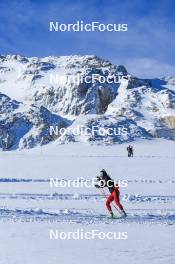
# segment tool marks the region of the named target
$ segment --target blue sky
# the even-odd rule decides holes
[[[27,56],[41,56],[56,55],[54,56],[77,54],[93,54],[111,60],[113,63],[125,65],[130,72],[138,76],[147,77],[170,75],[175,75],[175,0],[156,0],[152,1],[146,0],[119,0],[88,0],[84,1],[72,0],[9,0],[0,0],[0,54],[19,54]],[[128,23],[129,32],[49,32],[49,21],[56,21],[66,23],[74,23],[78,20],[82,20],[85,22],[98,21],[102,23]]]

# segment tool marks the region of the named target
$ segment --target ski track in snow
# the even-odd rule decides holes
[[[6,199],[11,199],[16,200],[14,199],[33,200],[84,200],[99,201],[104,200],[104,196],[97,194],[76,194],[78,193],[72,194],[67,194],[55,193],[51,194],[31,193],[15,193],[11,194],[7,193],[0,193],[0,198],[1,200]],[[125,201],[126,202],[134,202],[132,203],[139,202],[166,202],[175,202],[175,196],[165,195],[140,195],[124,194],[126,195],[121,196],[121,200]]]
[[[27,183],[32,183],[30,182],[34,183],[41,182],[46,183],[50,182],[50,179],[44,179],[40,178],[36,179],[29,178],[31,179],[15,178],[7,178],[3,177],[5,178],[0,178],[0,183],[9,183],[7,182],[14,183],[22,182]],[[141,180],[135,179],[129,180],[125,179],[129,182],[127,183],[152,183],[150,184],[155,183],[166,183],[175,184],[175,180],[160,180],[144,179],[139,179]],[[58,180],[58,182],[61,182],[62,180],[66,182],[70,181],[72,179],[63,179],[65,178]],[[84,182],[86,181],[84,180],[83,180]],[[81,183],[81,178],[80,181]]]
[[[44,222],[42,221],[51,222],[72,223],[87,224],[101,224],[120,223],[124,223],[153,224],[175,224],[175,211],[171,208],[171,204],[174,209],[175,202],[175,195],[151,195],[129,194],[121,195],[121,201],[129,204],[130,205],[139,205],[146,203],[154,205],[155,209],[143,209],[141,208],[137,209],[131,208],[127,210],[128,217],[125,219],[115,219],[113,220],[109,218],[108,214],[100,214],[90,208],[95,201],[97,204],[97,209],[99,203],[104,203],[106,199],[101,195],[97,194],[57,193],[59,192],[51,193],[26,193],[18,192],[14,193],[0,192],[0,199],[1,203],[6,202],[7,205],[9,201],[15,201],[16,207],[12,208],[9,206],[0,206],[0,221],[9,221],[14,222],[18,221],[25,222]],[[51,201],[58,201],[60,200],[69,202],[74,201],[78,203],[81,201],[87,201],[87,207],[83,209],[54,209],[46,206],[46,209],[36,208],[32,208],[32,201],[42,201],[46,202]],[[27,185],[32,182],[34,185],[39,182],[47,183],[50,181],[46,179],[23,179],[1,178],[0,181],[1,184],[17,184],[19,188],[21,183]],[[156,181],[140,179],[139,181],[134,179],[129,182],[148,184],[158,183],[163,184],[175,183],[173,180]],[[29,202],[29,208],[18,208],[18,202],[25,201]],[[160,206],[162,203],[167,207],[162,209],[155,207],[159,204]]]
[[[46,222],[50,223],[55,222],[72,224],[73,223],[89,225],[94,224],[133,224],[150,224],[173,225],[175,224],[175,197],[174,192],[164,192],[171,186],[172,190],[174,187],[175,181],[172,174],[169,174],[169,177],[164,179],[155,179],[147,178],[147,175],[140,179],[135,177],[127,180],[127,174],[125,177],[129,184],[136,186],[136,190],[142,191],[145,189],[140,187],[141,185],[147,187],[147,195],[134,193],[126,193],[121,196],[121,201],[126,204],[127,212],[128,215],[126,219],[110,219],[107,212],[105,214],[98,211],[99,205],[104,205],[103,209],[105,212],[105,200],[103,196],[94,192],[90,193],[78,193],[73,191],[70,193],[62,193],[60,190],[55,192],[49,192],[48,189],[42,189],[44,186],[38,191],[36,189],[40,183],[49,186],[50,179],[41,174],[39,177],[18,178],[6,177],[5,174],[0,177],[0,187],[3,187],[0,191],[0,222]],[[61,157],[71,158],[76,160],[80,158],[88,158],[92,159],[99,158],[119,158],[126,159],[126,157],[121,155],[67,155],[61,154]],[[135,156],[132,160],[137,159],[161,159],[171,160],[175,159],[175,156],[149,155],[141,155]],[[60,181],[63,180],[66,182],[72,180],[68,170],[68,175],[64,176]],[[66,209],[67,204],[64,204],[64,202],[70,204],[74,202],[73,208]],[[45,156],[50,158],[55,157],[59,158],[59,155],[50,154]],[[159,191],[157,194],[154,192],[149,194],[149,188],[151,188]],[[59,210],[59,201],[63,202],[63,208]],[[158,187],[161,187],[164,195],[162,195]],[[56,201],[58,202],[58,208],[56,209],[52,206],[57,206]],[[41,158],[40,155],[35,155],[35,158]],[[83,179],[91,180],[84,175]],[[16,154],[16,156],[23,156],[23,154]],[[10,186],[11,191],[8,192],[8,187]],[[23,186],[27,187],[24,192]],[[35,208],[38,201],[38,208]],[[9,153],[4,153],[4,155],[9,155]],[[15,189],[11,189],[14,185]],[[15,206],[12,205],[14,201]],[[44,201],[44,208],[42,206]]]
[[[165,210],[159,210],[131,209],[127,211],[128,215],[126,219],[110,219],[108,215],[102,214],[98,214],[91,212],[81,212],[74,209],[67,209],[57,210],[57,212],[52,211],[48,210],[48,211],[40,209],[32,210],[34,209],[12,209],[0,208],[0,221],[5,221],[18,222],[16,221],[25,222],[41,222],[45,221],[50,222],[73,223],[88,224],[110,224],[111,222],[115,223],[132,223],[132,222],[140,224],[168,224],[170,225],[175,224],[175,213],[172,211],[167,209]]]

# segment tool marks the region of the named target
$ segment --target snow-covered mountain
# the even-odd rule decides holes
[[[0,55],[0,149],[7,150],[21,148],[29,148],[39,145],[46,144],[54,140],[59,143],[63,143],[71,141],[83,141],[103,143],[125,142],[139,138],[148,138],[161,137],[175,140],[175,78],[167,77],[161,79],[145,80],[140,79],[128,74],[124,66],[118,66],[95,56],[69,56],[38,58],[28,58],[17,55],[8,55],[6,56]],[[94,132],[96,133],[81,134],[72,132],[78,127],[85,129],[89,129],[98,126],[103,128],[124,131],[128,133],[117,133],[111,135],[104,133]],[[67,128],[64,134],[50,134],[50,126],[58,129]],[[98,80],[87,82],[87,79],[97,75],[103,77],[104,83]]]

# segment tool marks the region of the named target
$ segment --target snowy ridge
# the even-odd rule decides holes
[[[12,194],[4,193],[0,193],[0,199],[11,199],[16,200],[20,199],[25,200],[69,200],[74,200],[81,201],[79,200],[94,201],[104,201],[104,197],[102,195],[96,194],[90,194],[92,195],[84,194],[78,194],[76,193],[72,194],[68,194],[58,193],[56,192],[52,194],[46,193],[42,194],[38,193],[16,193]],[[121,200],[127,203],[135,203],[156,202],[169,202],[174,203],[175,201],[175,196],[165,195],[152,195],[128,194],[124,194],[126,195],[121,195]]]
[[[109,224],[113,222],[117,224],[120,223],[125,223],[125,224],[134,222],[140,224],[164,224],[171,225],[175,224],[175,215],[173,211],[163,210],[157,210],[157,212],[151,212],[151,210],[147,211],[145,209],[139,210],[138,214],[138,210],[129,210],[128,215],[126,219],[117,219],[111,220],[107,215],[103,214],[93,214],[93,212],[81,212],[74,209],[70,210],[66,209],[58,210],[54,212],[49,210],[48,211],[37,208],[35,209],[14,209],[16,210],[10,209],[0,208],[1,217],[0,220],[14,222],[18,221],[23,222],[52,222],[50,223],[57,222],[66,223],[70,224],[74,223],[89,224]]]
[[[173,77],[167,77],[160,79],[146,80],[142,80],[128,74],[124,66],[116,65],[92,55],[82,56],[68,56],[39,58],[35,57],[29,58],[17,55],[0,55],[0,149],[7,150],[27,148],[32,148],[38,145],[44,145],[56,140],[57,143],[76,142],[78,141],[102,144],[109,144],[126,142],[136,140],[140,138],[152,139],[157,137],[175,140],[175,82]],[[94,126],[100,126],[106,128],[127,128],[128,135],[119,134],[114,136],[97,134],[84,136],[76,135],[69,131],[63,136],[59,135],[49,135],[49,126],[58,126],[59,129],[68,127],[72,129],[79,125],[88,128]],[[83,78],[87,76],[92,76],[94,73],[104,77],[109,77],[114,76],[118,78],[122,78],[119,83],[101,83],[97,81],[93,83],[86,83]],[[77,77],[78,75],[82,76],[83,83],[77,83],[73,81],[66,83],[60,81],[56,83],[51,81],[51,76],[66,77]]]

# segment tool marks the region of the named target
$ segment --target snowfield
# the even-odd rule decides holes
[[[23,263],[28,264],[41,264],[61,263],[65,264],[96,263],[104,264],[108,263],[137,264],[175,264],[174,248],[175,240],[174,234],[175,226],[175,142],[161,139],[159,140],[141,140],[134,143],[134,158],[127,158],[126,148],[127,144],[120,144],[112,146],[93,146],[81,143],[71,143],[59,146],[55,141],[49,145],[28,150],[5,152],[0,152],[0,224],[1,234],[0,263],[5,264]],[[97,188],[62,188],[50,187],[50,178],[68,181],[83,177],[84,182],[90,180],[97,175],[101,168],[106,169],[114,180],[127,180],[129,186],[121,188],[121,201],[128,215],[127,219],[109,219],[105,206],[105,199]],[[94,230],[101,232],[115,232],[120,233],[127,232],[127,239],[119,239],[115,240],[94,238],[94,240],[72,240],[50,239],[50,230],[62,232],[73,232],[80,230],[87,232]]]

